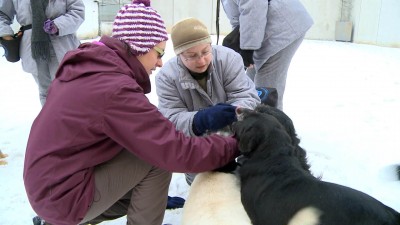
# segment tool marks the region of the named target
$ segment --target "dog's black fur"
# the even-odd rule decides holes
[[[400,225],[400,214],[367,194],[344,186],[319,180],[310,173],[304,150],[299,147],[299,141],[297,137],[291,120],[282,111],[263,105],[258,107],[253,111],[244,111],[242,120],[234,124],[233,128],[239,141],[239,147],[242,154],[248,158],[240,168],[241,190],[241,197],[243,205],[253,224],[254,225],[287,225],[294,215],[304,208],[311,207],[316,210],[319,221],[311,224],[320,225]],[[299,224],[306,224],[304,221]]]
[[[311,173],[310,170],[310,166],[307,161],[306,155],[306,151],[298,144],[300,144],[300,140],[297,136],[292,120],[284,113],[280,110],[274,107],[269,107],[265,105],[259,105],[259,106],[255,108],[255,112],[257,112],[270,115],[276,118],[279,122],[285,129],[287,133],[290,136],[292,145],[295,147],[294,151],[294,155],[299,159],[303,169]]]

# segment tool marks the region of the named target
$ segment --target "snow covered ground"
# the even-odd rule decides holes
[[[294,57],[289,72],[284,103],[284,110],[292,119],[301,140],[301,144],[307,151],[312,171],[324,180],[348,186],[367,193],[400,212],[400,181],[396,181],[392,165],[400,163],[400,80],[400,49],[339,42],[305,40]],[[40,105],[36,85],[31,75],[22,71],[20,63],[8,63],[4,57],[0,57],[0,150],[9,155],[6,159],[8,164],[0,167],[0,225],[25,225],[32,224],[31,219],[35,214],[28,201],[24,189],[22,175],[25,147],[31,124],[40,110]],[[170,196],[188,196],[188,187],[182,174],[174,174],[170,187]],[[164,224],[179,225],[182,209],[166,210]],[[119,225],[126,224],[126,218],[101,223],[107,225]],[[167,60],[173,56],[172,43],[168,41],[167,52],[163,59]],[[153,105],[158,103],[154,84],[153,91],[148,96]],[[4,52],[0,47],[0,56]],[[154,73],[151,77],[154,83]]]

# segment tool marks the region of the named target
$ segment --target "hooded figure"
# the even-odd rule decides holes
[[[23,175],[26,192],[33,209],[48,224],[66,225],[79,224],[95,224],[127,215],[128,224],[145,224],[158,225],[162,223],[167,201],[167,194],[172,172],[200,172],[214,169],[223,165],[234,159],[238,155],[237,142],[233,137],[210,136],[206,138],[190,138],[177,131],[174,125],[164,117],[145,95],[151,91],[149,76],[155,68],[162,66],[162,58],[168,37],[164,23],[160,16],[150,5],[149,1],[136,0],[122,7],[115,18],[112,37],[103,36],[99,41],[82,44],[78,49],[68,52],[61,63],[55,79],[50,88],[47,102],[33,123],[27,145]],[[209,117],[234,116],[236,107],[232,106],[226,110],[209,113]]]

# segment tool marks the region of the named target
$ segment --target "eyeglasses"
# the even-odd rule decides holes
[[[158,58],[160,59],[164,56],[165,52],[164,50],[156,46],[153,47],[153,48],[158,54]]]
[[[195,61],[201,59],[201,58],[209,56],[212,52],[212,49],[211,48],[203,52],[199,55],[200,54],[193,54],[189,56],[185,56],[183,53],[182,55],[185,61]]]

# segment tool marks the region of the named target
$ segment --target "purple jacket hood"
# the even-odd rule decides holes
[[[98,74],[102,73],[107,74],[117,73],[122,74],[126,74],[134,78],[139,85],[144,90],[142,91],[146,94],[151,92],[151,85],[149,77],[142,64],[138,60],[130,51],[128,45],[117,39],[111,37],[103,36],[99,42],[85,43],[80,45],[78,49],[68,52],[62,61],[63,67],[60,67],[56,77],[61,81],[68,82],[83,76],[89,76],[92,74]],[[120,61],[112,60],[116,57],[121,58],[126,65],[121,65]],[[104,48],[105,46],[109,48]]]

